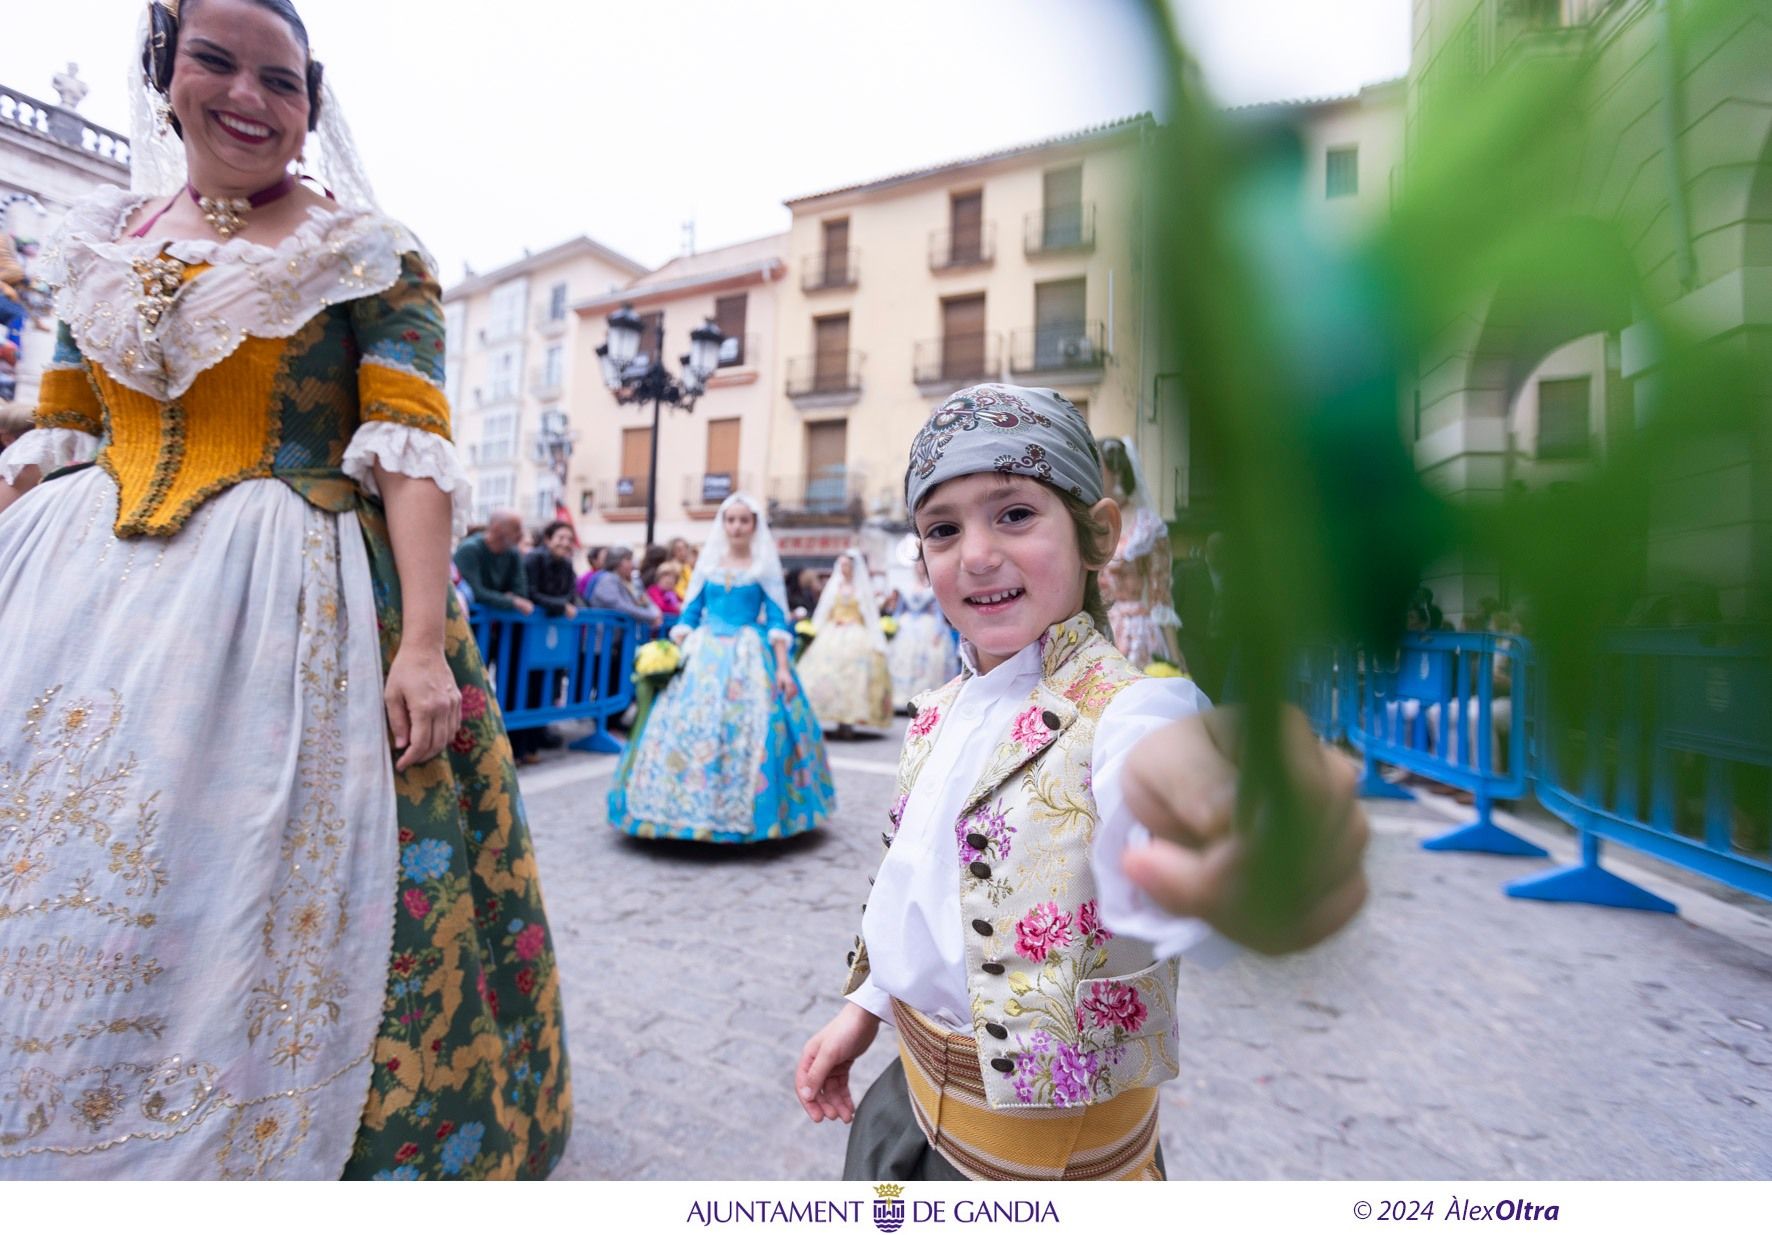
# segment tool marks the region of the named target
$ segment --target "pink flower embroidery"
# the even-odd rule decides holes
[[[928,707],[919,712],[908,728],[908,738],[922,738],[931,733],[938,723],[940,716],[940,710],[936,707]]]
[[[545,940],[544,929],[540,924],[529,924],[518,934],[515,945],[516,954],[524,961],[534,960],[542,952]]]
[[[1088,998],[1083,1001],[1082,1008],[1089,1013],[1097,1027],[1115,1027],[1135,1033],[1147,1019],[1148,1011],[1135,987],[1121,982],[1106,982],[1098,985]]]
[[[1079,908],[1077,916],[1077,928],[1088,946],[1094,947],[1114,938],[1113,933],[1103,926],[1100,920],[1097,902],[1092,899],[1087,901]]]
[[[486,694],[476,686],[468,685],[461,688],[461,715],[464,722],[478,718],[485,712],[487,704]]]
[[[1042,720],[1040,709],[1036,706],[1032,706],[1016,717],[1011,734],[1012,739],[1030,751],[1038,748],[1045,740],[1050,731]]]
[[[1043,962],[1053,950],[1068,946],[1073,942],[1071,917],[1060,910],[1056,902],[1049,902],[1032,908],[1016,925],[1015,951],[1034,962]]]
[[[421,920],[428,914],[431,908],[431,903],[424,889],[413,887],[407,889],[403,894],[403,899],[406,909],[413,918]]]

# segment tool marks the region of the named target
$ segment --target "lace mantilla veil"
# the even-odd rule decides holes
[[[183,141],[169,128],[159,131],[154,108],[159,96],[140,68],[139,51],[149,37],[148,7],[142,7],[135,43],[132,49],[126,95],[130,102],[130,149],[131,191],[151,197],[167,196],[179,190],[188,181]],[[340,103],[329,81],[323,82],[321,120],[316,130],[308,135],[304,152],[316,178],[331,191],[340,205],[348,209],[378,211],[376,200]]]
[[[685,601],[686,606],[694,601],[710,579],[725,572],[729,546],[724,527],[724,514],[733,504],[742,504],[753,513],[756,525],[753,533],[750,568],[740,577],[740,582],[755,580],[785,616],[788,610],[785,582],[780,556],[763,506],[748,494],[740,492],[731,495],[722,503],[715,518],[712,531],[695,564],[691,585]]]

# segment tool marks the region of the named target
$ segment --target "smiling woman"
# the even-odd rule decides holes
[[[335,182],[336,202],[299,185],[288,170],[318,125],[337,125],[299,17],[285,0],[186,0],[182,12],[155,3],[142,52],[142,117],[159,110],[167,132],[132,134],[138,154],[163,144],[175,159],[137,158],[135,192],[106,189],[74,207],[44,260],[61,328],[32,429],[0,459],[0,709],[0,784],[18,786],[0,826],[0,978],[23,996],[0,1005],[0,1178],[505,1177],[547,1175],[565,1145],[571,1101],[553,951],[507,738],[447,571],[451,520],[468,502],[442,387],[445,334],[435,268],[412,233],[377,211],[360,180]]]

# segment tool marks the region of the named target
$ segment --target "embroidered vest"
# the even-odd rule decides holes
[[[970,1009],[987,1099],[991,1107],[1056,1108],[1097,1104],[1130,1089],[1157,1085],[1178,1074],[1176,999],[1178,961],[1155,962],[1148,944],[1116,938],[1100,923],[1089,852],[1098,814],[1090,787],[1095,725],[1113,697],[1142,676],[1081,613],[1042,635],[1042,677],[966,797],[955,831]],[[900,763],[898,793],[884,840],[889,848],[907,801],[965,677],[918,697]],[[864,944],[858,937],[845,993],[854,991],[870,972]]]

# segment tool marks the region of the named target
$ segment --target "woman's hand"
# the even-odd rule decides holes
[[[563,610],[563,616],[568,619],[573,619],[577,616],[578,610],[577,606],[571,603],[565,603]]]
[[[1307,948],[1337,931],[1357,913],[1368,893],[1361,863],[1368,836],[1367,818],[1356,797],[1357,772],[1351,761],[1321,744],[1298,709],[1287,707],[1282,719],[1281,750],[1296,797],[1297,835],[1287,837],[1302,874],[1295,901],[1274,913],[1275,888],[1262,886],[1251,839],[1236,827],[1242,717],[1240,708],[1220,708],[1176,722],[1141,741],[1128,756],[1124,784],[1127,805],[1154,835],[1150,846],[1125,852],[1122,868],[1158,905],[1177,916],[1200,918],[1231,939],[1269,955]]]
[[[775,674],[775,685],[777,693],[786,701],[791,702],[797,697],[798,687],[791,670],[785,667],[778,667]]]
[[[855,1108],[848,1082],[853,1061],[865,1053],[878,1033],[880,1020],[855,1003],[847,1001],[841,1012],[809,1039],[802,1051],[795,1077],[796,1096],[812,1121],[819,1124],[827,1119],[839,1119],[846,1123],[852,1122]]]
[[[461,725],[461,694],[440,647],[407,648],[404,644],[395,655],[384,687],[384,699],[395,750],[401,752],[395,771],[402,772],[439,754]]]

